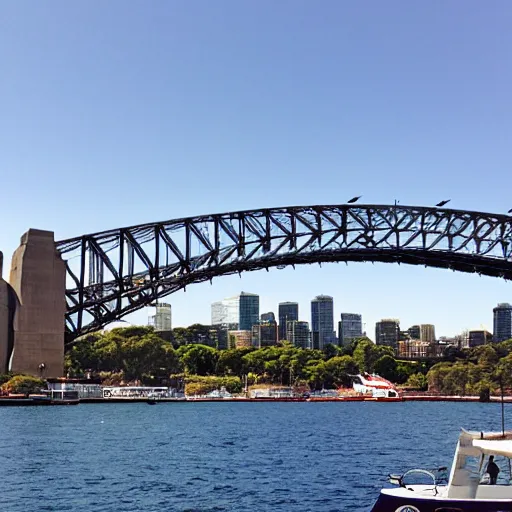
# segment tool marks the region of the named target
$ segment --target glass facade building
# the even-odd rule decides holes
[[[238,298],[239,300],[239,330],[251,330],[253,325],[259,324],[259,295],[242,292]]]
[[[268,322],[270,321],[275,322],[275,316],[273,312],[269,312],[265,313],[260,314],[260,318],[261,322]]]
[[[492,342],[493,337],[491,333],[484,329],[479,329],[475,330],[470,330],[468,334],[468,347],[470,348],[487,344]]]
[[[307,349],[311,347],[310,340],[310,333],[309,326],[308,322],[302,321],[293,320],[287,322],[287,330],[286,339],[292,343],[296,347],[300,348]]]
[[[334,332],[333,301],[332,297],[324,295],[316,296],[311,302],[312,339],[312,349],[323,349],[328,343],[336,343],[336,338]]]
[[[166,303],[157,303],[155,310],[155,314],[149,317],[149,325],[154,327],[156,332],[167,332],[172,330],[172,314],[171,305]]]
[[[399,320],[395,319],[382,319],[381,321],[376,323],[376,345],[386,345],[391,347],[397,350],[398,343],[400,336],[400,327]]]
[[[512,306],[508,303],[500,303],[493,310],[494,323],[493,324],[493,342],[499,342],[512,339]]]
[[[259,295],[241,292],[242,294],[212,303],[211,308],[211,319],[212,325],[216,326],[220,325],[227,326],[236,326],[236,330],[246,330],[251,331],[252,326],[259,323]]]
[[[269,346],[275,346],[277,343],[277,322],[273,321],[263,321],[256,325],[253,325],[252,330],[252,345],[258,348]]]
[[[278,336],[279,340],[283,340],[287,339],[287,321],[298,321],[298,303],[294,302],[284,302],[279,304],[278,309],[279,325],[279,329]]]
[[[362,336],[362,317],[360,314],[346,313],[341,313],[341,319],[338,325],[338,335],[339,345],[348,345],[354,338],[358,338]]]
[[[415,340],[420,340],[421,334],[421,330],[420,325],[414,325],[410,327],[407,332],[408,332],[410,339]]]

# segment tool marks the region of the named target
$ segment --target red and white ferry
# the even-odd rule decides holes
[[[401,401],[402,399],[399,394],[393,383],[375,374],[371,375],[367,373],[363,373],[352,377],[353,381],[353,388],[355,392],[364,396],[367,398],[372,399],[386,401]]]

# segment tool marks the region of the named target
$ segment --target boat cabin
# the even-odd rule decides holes
[[[512,433],[494,433],[472,432],[463,430],[460,436],[455,453],[447,488],[447,497],[457,499],[512,499],[511,472],[512,444]],[[489,460],[492,455],[500,471],[496,482],[491,483],[491,479],[487,471]]]

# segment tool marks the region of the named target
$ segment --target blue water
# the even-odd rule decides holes
[[[162,403],[151,407],[144,404],[96,404],[68,407],[0,408],[0,509],[11,512],[58,511],[116,512],[125,511],[321,511],[368,511],[389,474],[417,466],[430,467],[450,464],[460,427],[501,430],[500,406],[496,404],[443,403]]]

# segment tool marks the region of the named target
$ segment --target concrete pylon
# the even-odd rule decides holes
[[[13,372],[45,377],[63,377],[65,320],[66,304],[65,296],[66,276],[65,263],[55,248],[53,232],[31,229],[22,236],[20,245],[13,255],[9,282],[17,295],[20,303],[14,316],[14,349],[11,366]]]
[[[14,291],[11,287],[2,277],[3,254],[0,251],[0,374],[9,372],[9,363],[13,348],[14,342],[13,322],[17,300]]]

